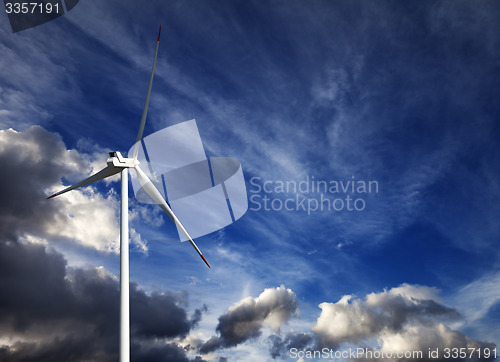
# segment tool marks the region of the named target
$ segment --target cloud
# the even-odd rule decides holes
[[[284,338],[278,335],[273,335],[269,336],[270,347],[269,351],[272,358],[275,359],[291,350],[289,349],[295,348],[299,350],[305,349],[313,340],[313,338],[310,334],[304,333],[295,333],[291,332],[286,334]]]
[[[356,343],[372,335],[378,328],[378,317],[377,313],[364,305],[361,301],[357,300],[349,303],[352,296],[348,295],[341,298],[340,302],[334,303],[321,303],[319,306],[322,310],[321,314],[312,330],[318,335],[321,345],[332,345],[336,346],[344,342],[352,341]]]
[[[464,333],[448,328],[444,323],[462,319],[457,311],[442,304],[438,301],[436,288],[404,284],[399,287],[377,293],[368,294],[365,299],[358,299],[348,295],[344,296],[336,303],[322,303],[319,307],[323,310],[312,329],[316,336],[318,346],[336,348],[345,343],[350,344],[362,345],[372,340],[377,340],[379,349],[369,349],[387,352],[395,352],[418,351],[427,352],[429,348],[440,348],[441,354],[444,348],[492,347],[493,344],[470,340]],[[372,360],[367,357],[361,360]]]
[[[67,268],[65,259],[61,254],[48,250],[45,246],[0,240],[0,334],[11,343],[0,348],[0,361],[80,361],[84,360],[103,361],[117,361],[119,328],[119,284],[116,278],[102,268]],[[186,309],[186,296],[167,292],[147,294],[132,283],[130,292],[131,308],[132,359],[140,361],[188,361],[184,350],[172,342],[166,343],[158,342],[186,336],[199,321],[205,308],[199,309],[189,319]]]
[[[471,358],[450,359],[449,357],[445,357],[444,348],[450,348],[465,349],[470,352],[472,348],[476,351],[480,348],[483,352],[486,347],[491,350],[495,347],[493,344],[476,341],[472,341],[462,332],[453,330],[441,323],[437,323],[429,326],[425,325],[411,325],[407,326],[398,333],[392,333],[386,332],[379,335],[378,343],[381,345],[379,351],[386,354],[409,353],[422,352],[421,357],[417,358],[417,354],[411,358],[403,358],[399,361],[420,360],[429,361],[428,353],[430,349],[432,351],[439,350],[438,356],[432,358],[433,361],[451,361],[449,360],[462,361],[491,360],[494,358],[477,358],[477,354]],[[349,361],[390,361],[395,358],[372,358],[371,357],[352,359]],[[376,349],[368,349],[372,351],[376,351]]]
[[[256,298],[248,297],[232,305],[227,312],[219,317],[219,322],[216,329],[221,334],[218,336],[214,336],[201,347],[200,352],[207,353],[220,348],[235,346],[248,340],[260,336],[262,327],[266,324],[274,330],[279,330],[282,324],[288,321],[294,314],[298,312],[298,307],[295,295],[293,291],[282,286],[279,287],[266,289]]]
[[[485,275],[467,285],[458,291],[455,297],[456,302],[461,304],[465,315],[470,322],[475,321],[485,316],[495,304],[500,301],[500,291],[497,286],[500,284],[500,273],[496,272]]]
[[[79,48],[76,42],[72,42],[59,24],[51,24],[52,29],[57,28],[63,31],[51,31],[49,36],[45,31],[36,31],[29,34],[19,34],[23,40],[19,42],[19,37],[13,34],[2,34],[2,40],[0,44],[0,51],[3,55],[0,61],[0,90],[0,111],[2,115],[0,119],[0,128],[14,127],[24,129],[33,124],[33,120],[43,124],[48,121],[53,121],[54,115],[60,112],[68,103],[68,99],[80,99],[83,95],[78,83],[75,79],[75,63],[69,60]]]
[[[464,319],[452,325],[457,328],[463,328],[468,332],[474,332],[496,342],[500,341],[500,331],[497,326],[498,314],[497,312],[500,301],[500,292],[498,286],[500,282],[500,273],[496,272],[491,272],[471,282],[456,292],[450,299],[464,315]]]
[[[336,303],[321,303],[319,307],[323,310],[312,330],[318,336],[320,345],[331,345],[336,346],[345,342],[358,343],[373,337],[380,333],[387,331],[396,333],[401,331],[407,324],[431,322],[433,318],[439,318],[447,320],[456,320],[461,317],[455,310],[442,305],[430,298],[435,296],[435,291],[431,288],[404,284],[399,287],[379,293],[372,293],[366,296],[365,300],[355,299],[349,295],[344,296]]]
[[[54,134],[50,134],[40,127],[32,127],[24,132],[17,132],[11,129],[0,131],[0,164],[2,168],[2,175],[9,175],[0,179],[2,190],[2,202],[0,212],[2,220],[0,231],[1,235],[8,235],[13,230],[27,229],[32,230],[39,229],[45,220],[37,223],[37,209],[32,209],[33,205],[43,207],[40,201],[45,199],[43,190],[58,183],[59,174],[63,173],[74,174],[81,162],[75,152],[67,152],[59,137]],[[51,207],[45,209],[48,215],[52,215]],[[28,202],[33,197],[35,202]],[[14,222],[13,226],[10,222]]]
[[[39,126],[33,126],[20,133],[12,129],[0,130],[0,165],[3,175],[8,175],[0,179],[0,196],[2,200],[0,207],[0,235],[9,239],[26,238],[37,238],[41,243],[45,240],[64,240],[73,242],[105,252],[117,252],[119,231],[118,222],[119,199],[112,188],[105,196],[98,192],[94,185],[78,189],[51,200],[46,200],[47,195],[68,185],[61,182],[61,176],[68,180],[69,184],[79,181],[95,171],[93,156],[73,150],[68,150],[58,134],[51,133]],[[147,252],[147,243],[133,228],[131,231],[132,241],[142,252]],[[141,211],[141,206],[134,206],[133,220],[137,214],[142,220],[149,215],[149,211]]]

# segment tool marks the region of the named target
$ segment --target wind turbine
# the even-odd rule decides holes
[[[128,213],[128,168],[134,169],[141,185],[146,192],[172,220],[181,231],[209,268],[209,264],[191,237],[152,182],[141,169],[137,157],[143,134],[148,108],[151,92],[160,39],[161,27],[160,26],[154,59],[148,90],[132,158],[124,158],[120,152],[110,152],[107,161],[107,167],[86,179],[46,198],[49,199],[94,182],[119,173],[121,174],[120,242],[120,362],[130,362],[130,329],[129,288],[129,236]]]

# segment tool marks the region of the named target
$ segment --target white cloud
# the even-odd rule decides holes
[[[359,345],[368,344],[373,340],[377,341],[378,348],[372,350],[388,352],[422,351],[426,354],[429,348],[440,348],[443,353],[443,348],[491,347],[492,344],[477,341],[473,341],[461,332],[450,328],[444,323],[459,320],[460,317],[456,310],[440,304],[437,295],[439,291],[435,288],[405,284],[379,293],[369,293],[365,299],[354,298],[349,295],[344,296],[336,303],[322,303],[319,307],[323,310],[312,330],[317,335],[318,345],[336,347],[344,343]]]
[[[49,238],[65,238],[100,251],[119,253],[119,225],[117,217],[117,212],[119,209],[119,200],[111,193],[105,198],[92,187],[87,187],[81,190],[74,190],[58,197],[57,203],[58,211],[57,218],[54,223],[47,224],[45,230]],[[47,202],[55,202],[55,200],[50,200]]]
[[[403,351],[428,351],[428,349],[443,348],[447,347],[452,348],[458,348],[469,347],[473,344],[465,335],[457,331],[453,331],[442,323],[438,323],[432,326],[418,325],[412,325],[405,327],[400,333],[390,333],[386,332],[381,334],[378,341],[381,345],[381,350],[394,352]]]
[[[393,300],[397,299],[402,296],[403,300],[409,301],[414,304],[421,300],[428,300],[439,301],[438,295],[439,291],[436,287],[432,287],[412,285],[405,283],[403,284],[380,293],[371,293],[367,295],[366,300],[367,305],[375,308],[379,306],[388,304]]]
[[[445,354],[445,348],[456,349],[459,351],[468,351],[465,358],[459,358],[463,361],[467,361],[486,360],[478,358],[478,350],[484,351],[485,348],[494,349],[494,344],[475,341],[473,341],[464,334],[458,331],[452,329],[441,323],[437,323],[432,325],[408,325],[398,333],[392,333],[387,331],[381,332],[378,338],[379,349],[367,349],[373,353],[376,351],[383,352],[382,356],[397,356],[399,353],[402,357],[398,361],[413,361],[417,360],[426,361],[430,360],[439,361],[446,361],[451,359],[450,354]],[[372,357],[360,357],[362,358],[351,359],[348,361],[394,361],[394,357],[370,358]],[[435,353],[430,359],[429,354],[431,352]],[[477,351],[471,357],[471,351]]]
[[[137,250],[142,253],[146,255],[148,255],[148,251],[147,240],[143,239],[139,233],[133,228],[130,228],[130,239],[133,245],[135,245],[136,249]]]
[[[325,344],[330,343],[335,345],[345,342],[357,342],[370,337],[376,332],[379,327],[379,317],[375,311],[368,307],[361,300],[354,300],[350,302],[353,296],[347,295],[341,298],[337,303],[321,303],[319,306],[322,310],[321,314],[312,330],[315,333],[320,336]]]

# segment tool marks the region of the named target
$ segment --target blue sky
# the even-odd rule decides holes
[[[78,279],[99,280],[116,292],[119,260],[116,250],[118,239],[119,181],[113,179],[46,203],[43,197],[104,167],[108,150],[126,152],[135,141],[152,63],[159,24],[163,28],[145,135],[195,117],[208,156],[234,157],[242,163],[248,194],[277,200],[320,200],[321,192],[265,192],[256,187],[290,181],[377,181],[378,192],[322,195],[329,198],[363,198],[363,210],[257,210],[255,202],[241,219],[224,229],[195,240],[212,266],[209,271],[187,244],[179,242],[176,230],[160,209],[131,199],[131,280],[137,284],[136,294],[165,313],[150,330],[139,317],[133,356],[141,361],[161,350],[163,360],[202,360],[211,361],[292,360],[287,349],[347,348],[364,345],[381,351],[499,345],[500,260],[498,251],[500,204],[499,163],[500,67],[499,4],[493,0],[404,2],[396,1],[223,1],[80,2],[70,13],[48,23],[13,35],[5,14],[0,26],[0,163],[3,167],[0,222],[5,255],[14,255],[13,245],[54,262],[61,288],[75,288]],[[6,360],[20,361],[23,346],[45,334],[44,345],[57,350],[56,338],[69,338],[60,325],[74,325],[73,337],[86,332],[77,317],[52,315],[54,327],[41,328],[43,318],[30,314],[27,321],[11,320],[15,296],[49,298],[50,290],[23,288],[20,281],[3,287],[10,296],[1,303],[0,349]],[[161,326],[172,315],[185,315],[183,330]],[[113,349],[103,342],[102,355],[84,356],[96,360],[113,360]],[[80,306],[76,291],[68,301],[77,311]],[[3,272],[13,276],[20,259]],[[248,323],[244,327],[238,324],[238,315]],[[28,303],[20,315],[36,306]],[[35,361],[41,347],[30,356]]]

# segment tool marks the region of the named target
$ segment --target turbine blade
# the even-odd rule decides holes
[[[209,268],[211,267],[187,231],[173,212],[160,193],[145,173],[141,170],[139,166],[135,166],[134,169],[135,169],[140,183],[143,188],[147,193],[162,209],[172,220],[187,238],[190,243],[200,256]]]
[[[118,173],[122,170],[121,168],[117,168],[111,167],[108,166],[102,170],[86,179],[65,189],[54,194],[46,198],[49,199],[67,192],[75,189],[89,184],[96,181],[100,180]]]
[[[137,159],[137,156],[145,125],[149,104],[152,87],[153,80],[156,63],[158,52],[160,37],[161,29],[161,25],[160,25],[158,37],[155,54],[150,79],[148,90],[144,107],[141,119],[138,133],[133,154],[133,159]]]

